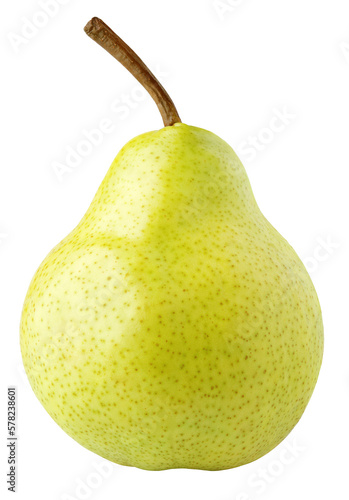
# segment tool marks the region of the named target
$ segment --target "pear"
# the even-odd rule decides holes
[[[52,250],[36,272],[25,300],[21,324],[21,348],[25,369],[34,392],[46,410],[65,432],[86,448],[113,462],[149,470],[180,468],[219,470],[236,467],[258,459],[278,445],[290,432],[303,414],[317,381],[323,354],[323,326],[318,298],[308,273],[293,249],[262,215],[256,203],[244,167],[229,145],[211,132],[181,123],[175,107],[165,90],[133,51],[98,18],[93,18],[85,28],[86,33],[126,66],[154,97],[166,127],[134,138],[117,155],[86,214],[76,228]]]

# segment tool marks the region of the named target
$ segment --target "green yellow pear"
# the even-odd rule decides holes
[[[73,438],[88,449],[116,463],[151,470],[182,468],[217,470],[232,468],[254,461],[271,450],[285,438],[301,417],[317,381],[323,353],[323,327],[318,299],[309,275],[293,249],[262,215],[255,201],[245,170],[231,147],[211,132],[181,123],[176,110],[168,95],[135,54],[99,19],[95,18],[86,26],[86,32],[130,69],[147,88],[158,104],[166,126],[160,130],[143,134],[130,141],[115,158],[90,207],[78,226],[50,252],[34,276],[25,301],[21,324],[21,349],[26,372],[34,392],[51,417]]]

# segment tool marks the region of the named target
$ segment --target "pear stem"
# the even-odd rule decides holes
[[[87,24],[84,29],[87,35],[100,45],[124,66],[139,82],[149,93],[155,102],[161,114],[165,126],[171,126],[181,121],[175,106],[172,100],[162,85],[145,64],[132,49],[99,18],[93,17]]]

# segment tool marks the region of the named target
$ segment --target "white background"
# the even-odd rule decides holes
[[[221,0],[177,0],[173,2],[161,0],[69,0],[61,1],[46,20],[39,0],[21,0],[3,3],[1,19],[1,180],[0,184],[1,334],[1,445],[0,492],[12,498],[6,490],[6,386],[18,386],[18,500],[139,499],[297,500],[347,498],[349,388],[348,341],[348,261],[349,75],[349,5],[347,0]],[[83,33],[84,24],[94,15],[101,17],[140,54],[159,76],[176,103],[184,122],[214,131],[234,147],[244,163],[260,208],[273,225],[288,239],[309,269],[322,305],[325,328],[325,354],[319,381],[306,413],[287,439],[261,460],[241,468],[219,472],[180,470],[149,472],[110,464],[77,444],[54,423],[36,399],[22,370],[18,329],[23,300],[32,275],[49,250],[78,224],[118,150],[133,136],[162,126],[160,115],[150,98],[141,94],[139,85],[122,67]],[[79,149],[85,133],[99,126],[102,119],[109,119],[110,133],[104,133],[102,143],[93,146],[75,168],[58,178],[52,166],[65,163],[68,147]],[[274,117],[283,112],[290,116],[276,133],[270,127]],[[45,24],[31,33],[31,38],[20,39],[24,32],[28,37],[28,21]],[[258,140],[255,147],[247,153],[245,142]],[[104,464],[103,474],[95,470]],[[121,100],[130,102],[120,109]]]

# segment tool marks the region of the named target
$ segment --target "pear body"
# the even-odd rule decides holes
[[[316,384],[323,353],[323,327],[318,299],[309,275],[293,249],[262,215],[255,201],[245,170],[230,146],[210,132],[181,123],[134,138],[124,147],[113,162],[90,207],[80,223],[47,257],[34,276],[25,301],[21,324],[21,350],[26,371],[35,394],[51,416],[71,437],[90,450],[116,463],[152,470],[187,468],[217,470],[235,467],[258,459],[283,440],[301,417]]]

